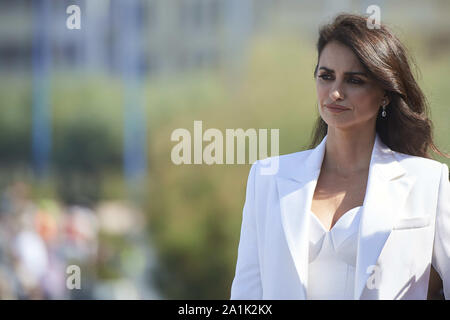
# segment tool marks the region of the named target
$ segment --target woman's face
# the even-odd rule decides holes
[[[350,48],[336,41],[331,41],[324,47],[320,56],[317,72],[316,83],[316,87],[319,104],[319,112],[323,120],[330,126],[342,129],[347,129],[353,127],[367,126],[374,130],[377,114],[384,99],[386,105],[390,101],[384,95],[384,91],[373,80],[369,78],[364,68]],[[326,106],[334,104],[349,108],[341,112],[334,112]]]

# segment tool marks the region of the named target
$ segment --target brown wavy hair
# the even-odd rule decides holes
[[[384,144],[395,151],[410,155],[430,158],[429,149],[444,157],[450,158],[448,154],[441,152],[434,143],[432,134],[433,125],[429,117],[429,108],[426,98],[417,83],[412,73],[406,49],[396,36],[384,25],[380,23],[380,28],[368,29],[367,24],[367,17],[353,14],[339,14],[332,23],[322,26],[319,31],[319,38],[317,42],[318,61],[314,71],[314,78],[316,78],[319,59],[323,48],[331,41],[337,41],[351,49],[369,74],[388,94],[390,101],[386,108],[386,118],[381,117],[381,106],[377,116],[376,125],[376,130]],[[316,121],[310,148],[317,146],[327,133],[328,125],[320,116]]]

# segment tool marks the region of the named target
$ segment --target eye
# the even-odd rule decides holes
[[[319,75],[319,78],[322,78],[324,80],[331,80],[331,75],[327,74],[323,74]]]
[[[362,84],[365,83],[361,80],[357,78],[350,78],[349,81],[350,83],[355,84]]]

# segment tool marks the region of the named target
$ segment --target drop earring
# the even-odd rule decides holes
[[[382,117],[385,118],[386,118],[385,102],[383,99],[383,103],[382,108],[383,108],[382,113]]]

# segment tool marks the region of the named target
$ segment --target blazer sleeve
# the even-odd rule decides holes
[[[450,300],[450,193],[449,170],[447,165],[443,164],[441,175],[438,197],[436,216],[435,232],[432,263],[434,267],[439,274],[443,282],[444,295],[446,300]]]
[[[255,178],[258,160],[251,167],[247,182],[246,193],[246,197],[243,209],[240,239],[238,249],[238,254],[235,273],[231,288],[231,299],[247,300],[262,299],[262,290],[259,263],[256,221],[255,202]]]

